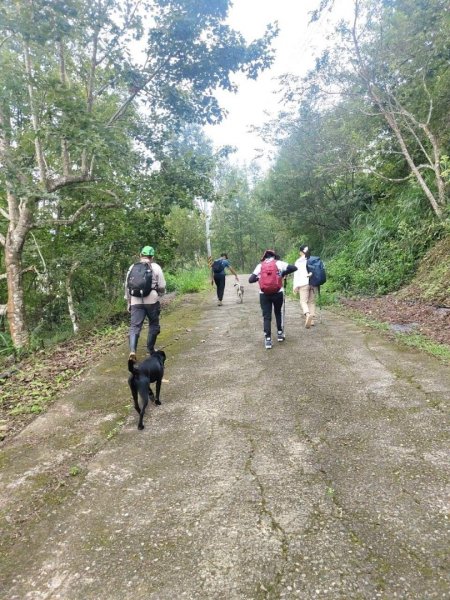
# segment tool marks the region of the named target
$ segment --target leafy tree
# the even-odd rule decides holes
[[[253,269],[256,263],[260,260],[263,250],[270,247],[276,249],[280,254],[284,254],[288,246],[287,237],[287,229],[280,219],[272,215],[265,205],[258,201],[248,184],[246,171],[232,167],[223,171],[220,179],[217,183],[217,195],[218,199],[214,206],[211,226],[214,255],[224,251],[228,253],[234,265],[240,270],[245,272]]]
[[[354,0],[354,18],[350,24],[342,23],[337,29],[334,45],[326,50],[305,83],[318,103],[326,103],[330,93],[359,98],[361,111],[370,119],[382,120],[387,128],[379,130],[379,139],[388,135],[390,144],[383,143],[383,150],[389,149],[391,157],[400,153],[409,171],[406,177],[414,177],[437,217],[443,218],[448,203],[447,182],[442,174],[442,163],[448,138],[442,127],[447,121],[447,109],[449,97],[448,41],[450,32],[449,7],[447,1],[417,2],[410,0]],[[381,155],[372,148],[366,155],[363,166],[376,174]],[[390,180],[403,181],[401,175]],[[325,1],[323,8],[331,4]]]
[[[1,223],[0,242],[4,248],[4,265],[7,284],[7,312],[12,341],[16,347],[26,346],[29,340],[25,317],[24,273],[38,268],[24,263],[24,253],[32,231],[41,228],[51,240],[53,232],[76,224],[82,215],[99,215],[122,205],[124,196],[140,183],[130,179],[129,171],[148,173],[149,163],[162,154],[169,135],[184,122],[209,123],[219,121],[223,114],[213,93],[218,87],[235,90],[230,75],[238,70],[253,78],[273,61],[270,44],[277,30],[270,26],[262,38],[247,44],[241,35],[225,24],[230,0],[149,0],[143,3],[112,0],[34,0],[4,0],[0,7],[0,127],[0,211]],[[141,43],[143,59],[139,61],[131,51],[131,43]]]
[[[202,263],[206,264],[205,229],[203,218],[198,210],[175,206],[172,209],[166,220],[166,225],[168,236],[172,239],[176,249],[176,255],[171,264],[171,268],[184,267],[188,267],[193,265],[198,266]]]
[[[362,131],[367,135],[367,128],[359,129],[360,121],[346,118],[351,110],[349,105],[339,104],[324,111],[316,110],[304,100],[296,117],[289,116],[289,120],[281,119],[281,126],[284,130],[277,158],[265,180],[256,187],[255,193],[261,202],[271,207],[273,214],[283,221],[293,238],[306,241],[319,252],[327,237],[348,227],[355,213],[372,202],[374,191],[370,189],[366,177],[358,176],[361,150],[364,145]]]

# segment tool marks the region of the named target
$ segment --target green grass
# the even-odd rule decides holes
[[[440,344],[432,341],[419,334],[396,334],[396,337],[399,338],[402,343],[410,347],[417,348],[450,364],[450,347],[444,344]]]
[[[210,281],[208,267],[200,268],[186,270],[180,270],[174,274],[168,273],[166,277],[168,291],[175,291],[180,294],[193,293],[199,292],[207,289]]]

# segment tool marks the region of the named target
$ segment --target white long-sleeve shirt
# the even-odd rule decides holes
[[[297,271],[294,272],[293,283],[293,289],[304,286],[309,285],[309,281],[308,272],[306,267],[307,261],[306,257],[300,257],[295,263],[296,268],[297,266]]]

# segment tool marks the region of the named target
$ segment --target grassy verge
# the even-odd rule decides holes
[[[3,371],[0,381],[0,441],[9,438],[19,431],[38,415],[44,413],[57,397],[65,390],[76,384],[88,369],[105,354],[124,344],[127,337],[129,316],[124,309],[122,314],[116,316],[114,324],[107,324],[89,331],[87,327],[79,334],[59,343],[54,343],[34,352],[28,352],[16,357],[14,362],[2,365]],[[173,287],[176,291],[167,294],[162,301],[164,315],[161,335],[158,339],[158,343],[164,345],[168,343],[172,346],[180,342],[192,326],[191,322],[195,321],[196,314],[188,298],[191,293],[205,293],[209,288],[208,269],[198,269],[173,276]],[[109,438],[114,436],[120,428],[121,422],[107,433]]]
[[[207,289],[209,282],[209,271],[207,267],[202,268],[185,270],[181,270],[174,274],[168,273],[166,277],[168,291],[175,291],[180,294],[196,293]]]

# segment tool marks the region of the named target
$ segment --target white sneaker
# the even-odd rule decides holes
[[[308,314],[305,321],[305,328],[309,329],[311,326],[313,318],[312,315]]]
[[[285,336],[283,331],[278,331],[277,334],[277,341],[279,342],[283,342],[285,340]]]
[[[265,340],[265,349],[272,349],[272,341],[270,337],[266,337]]]

